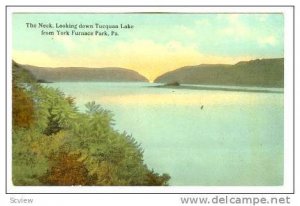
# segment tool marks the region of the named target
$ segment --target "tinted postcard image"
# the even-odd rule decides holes
[[[278,13],[139,13],[13,13],[12,22],[12,181],[15,186],[70,186],[74,185],[91,186],[280,186],[284,184],[284,25],[284,14]]]

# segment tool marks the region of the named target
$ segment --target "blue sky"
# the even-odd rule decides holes
[[[122,67],[136,70],[151,80],[162,73],[188,65],[195,65],[207,63],[226,63],[233,64],[239,61],[260,58],[275,58],[284,56],[284,16],[280,14],[177,14],[171,13],[99,14],[46,14],[14,13],[13,18],[13,57],[18,63],[52,67],[66,66],[106,67],[111,66]],[[134,29],[116,29],[120,36],[94,36],[88,37],[84,36],[40,36],[41,29],[32,29],[25,27],[28,22],[32,23],[85,24],[134,24]],[[78,29],[84,31],[88,30]]]

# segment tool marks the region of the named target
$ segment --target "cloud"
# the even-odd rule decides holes
[[[258,39],[259,44],[262,46],[271,45],[269,46],[274,46],[278,44],[278,41],[276,37],[272,35],[264,37]]]
[[[13,50],[13,54],[12,55],[14,60],[19,63],[26,64],[34,65],[39,66],[46,66],[48,65],[49,67],[54,66],[52,67],[61,66],[62,61],[64,60],[57,56],[51,56],[48,54],[44,52],[37,51],[19,50]]]
[[[269,15],[265,14],[259,14],[261,15],[257,15],[258,21],[262,22],[266,22],[268,18]]]
[[[193,37],[197,34],[196,33],[195,30],[192,29],[185,26],[177,26],[176,28],[177,32],[179,32],[186,36]]]
[[[210,23],[209,19],[198,19],[200,20],[196,20],[195,23],[197,26],[206,27],[211,26],[211,21]]]
[[[55,35],[53,38],[53,40],[57,43],[62,45],[65,49],[70,50],[74,49],[76,48],[76,44],[72,38],[68,36],[63,36]]]
[[[273,25],[268,24],[267,19],[268,21],[268,15],[264,14],[257,14],[251,18],[251,22],[248,18],[246,22],[241,18],[246,16],[239,14],[228,15],[224,16],[224,19],[227,23],[226,27],[219,30],[219,37],[225,39],[227,38],[238,44],[237,45],[243,44],[253,48],[255,47],[257,48],[269,46],[278,46],[283,39],[279,32],[280,28],[272,26]]]
[[[226,23],[226,26],[225,26],[219,30],[219,35],[236,39],[243,39],[252,38],[253,32],[249,27],[240,20],[241,15],[239,14],[229,14],[227,15],[223,15],[223,21],[227,22]]]
[[[135,41],[121,42],[117,42],[113,45],[103,48],[105,47],[91,48],[94,52],[79,53],[75,52],[71,53],[67,56],[51,55],[41,52],[28,51],[24,50],[23,51],[17,50],[13,52],[13,58],[20,63],[40,66],[51,67],[75,66],[82,67],[121,67],[135,70],[144,75],[151,80],[153,80],[161,74],[184,66],[214,63],[235,63],[241,60],[248,60],[254,57],[242,56],[238,57],[234,56],[221,56],[207,55],[199,51],[192,45],[184,45],[177,41],[170,41],[165,44],[160,44],[150,40],[133,40]]]
[[[76,55],[86,55],[84,54],[89,53],[96,52],[94,51],[100,48],[96,47],[104,41],[103,37],[95,36],[75,36],[77,37],[71,36],[64,36],[54,35],[52,39],[56,47],[62,49],[62,51],[59,55],[66,57],[66,55],[71,55],[69,54]],[[52,50],[52,53],[57,53],[57,50]]]

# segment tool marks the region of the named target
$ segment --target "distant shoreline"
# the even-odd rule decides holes
[[[152,87],[161,88],[178,89],[198,90],[206,90],[227,91],[244,92],[262,93],[285,93],[282,91],[274,91],[266,89],[251,89],[233,88],[215,87],[203,86],[181,86],[183,85],[178,86],[160,85],[156,86],[149,86]]]

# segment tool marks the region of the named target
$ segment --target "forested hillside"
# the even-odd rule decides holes
[[[279,58],[277,59],[266,59],[246,61],[240,62],[236,64],[232,65],[224,64],[203,64],[195,66],[188,66],[177,69],[173,71],[168,72],[162,75],[155,79],[155,82],[160,83],[168,83],[177,82],[181,84],[191,84],[214,85],[244,86],[267,87],[284,87],[284,58]]]
[[[115,130],[112,126],[114,122],[112,113],[93,102],[86,103],[86,111],[83,113],[78,112],[75,99],[56,89],[40,85],[31,73],[24,69],[13,61],[12,114],[12,180],[14,185],[106,185],[167,185],[170,178],[168,174],[158,174],[148,167],[143,160],[143,150],[141,145],[130,135],[125,132],[121,133]]]

